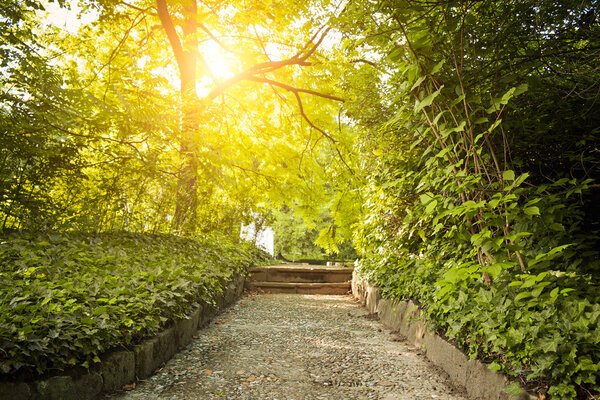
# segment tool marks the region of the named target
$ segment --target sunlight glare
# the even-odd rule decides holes
[[[199,45],[199,53],[206,63],[206,69],[205,74],[199,74],[196,84],[196,89],[199,96],[204,97],[219,83],[234,76],[239,68],[239,61],[231,54],[226,51],[213,40],[209,40]]]
[[[231,77],[235,75],[234,69],[235,59],[223,49],[215,42],[211,40],[203,43],[199,47],[200,54],[204,57],[211,75],[218,80],[223,80]]]

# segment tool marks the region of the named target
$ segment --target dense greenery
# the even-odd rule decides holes
[[[71,20],[80,12],[85,23],[64,28],[43,11],[41,3],[34,1],[10,1],[0,7],[2,70],[0,81],[0,135],[0,214],[3,229],[118,230],[190,234],[217,230],[236,235],[242,222],[247,222],[269,204],[322,202],[348,188],[350,173],[353,137],[339,119],[339,97],[334,96],[335,85],[320,52],[328,18],[317,26],[309,12],[324,13],[326,6],[301,1],[294,5],[295,14],[260,3],[221,2],[192,11],[176,1],[168,7],[166,17],[156,14],[166,2],[140,1],[135,5],[105,1],[87,2],[78,8],[77,2],[59,2],[73,8]],[[194,76],[189,79],[179,67],[183,47]],[[183,43],[170,36],[173,26]],[[194,42],[198,51],[187,51]]]
[[[338,179],[351,174],[353,136],[341,123],[334,82],[323,60],[320,46],[329,29],[328,5],[299,1],[294,4],[294,14],[262,2],[218,2],[208,5],[190,1],[82,2],[15,1],[0,4],[0,215],[3,238],[0,250],[1,364],[3,374],[54,371],[73,365],[90,366],[104,349],[129,343],[157,331],[170,320],[182,316],[196,302],[206,301],[231,273],[257,260],[252,250],[225,237],[210,240],[182,239],[165,233],[196,237],[218,232],[237,237],[241,223],[268,214],[266,203],[275,207],[285,203],[321,207],[351,185],[350,179]],[[55,17],[71,8],[66,25]],[[330,220],[342,221],[341,206]],[[313,23],[325,15],[322,25]]]
[[[361,258],[360,271],[390,297],[418,299],[433,327],[461,347],[545,396],[559,399],[598,398],[600,351],[600,238],[600,129],[600,17],[594,0],[539,1],[387,0],[359,1],[168,1],[162,0],[58,2],[79,12],[85,23],[64,29],[45,14],[40,1],[15,1],[0,4],[0,214],[3,230],[101,232],[125,231],[193,235],[217,231],[237,236],[241,222],[274,220],[282,255],[319,254],[351,254],[350,237]],[[164,237],[103,234],[18,234],[3,243],[2,298],[11,310],[2,314],[13,354],[2,361],[7,372],[34,365],[42,370],[91,361],[103,345],[132,341],[180,313],[227,271],[189,268],[215,244]],[[124,326],[122,303],[86,305],[88,293],[121,293],[116,273],[129,274],[131,283],[157,275],[167,279],[154,294],[164,303],[178,299],[166,315],[157,315],[149,298],[137,296],[158,287],[151,281],[119,296],[140,299],[139,309],[131,309],[144,326]],[[32,322],[50,306],[83,318],[77,323],[100,333],[102,345],[81,340],[85,356],[74,358],[61,340],[40,338],[33,332],[56,335],[56,322]],[[249,262],[241,249],[227,243],[223,262],[236,257]],[[27,310],[23,321],[10,322],[17,306]],[[159,241],[185,249],[171,256]],[[98,273],[73,275],[81,265]],[[148,254],[133,253],[133,249],[152,245]],[[115,269],[120,259],[137,267]],[[23,350],[40,360],[18,358]]]
[[[15,233],[3,235],[0,247],[0,286],[2,290],[0,301],[0,341],[2,348],[0,355],[1,374],[9,374],[29,372],[41,373],[61,370],[68,366],[90,366],[99,361],[99,356],[108,349],[129,345],[164,328],[169,322],[187,316],[199,303],[211,304],[216,293],[220,292],[234,273],[246,271],[248,266],[266,261],[264,253],[245,243],[235,243],[223,236],[203,239],[185,239],[170,235],[118,233],[106,234]]]
[[[369,131],[361,140],[362,167],[366,175],[364,214],[355,232],[356,243],[363,256],[360,268],[364,276],[382,287],[386,296],[418,299],[434,327],[468,352],[491,363],[490,368],[506,372],[551,398],[595,398],[600,388],[600,268],[597,208],[599,167],[598,140],[600,72],[597,63],[600,34],[599,16],[592,2],[483,1],[479,2],[383,1],[376,4],[356,5],[355,13],[375,16],[346,35],[364,39],[348,43],[356,53],[369,51],[380,71],[376,72],[365,66],[359,70],[360,78],[372,76],[368,87],[359,81],[348,82],[359,89],[357,105],[371,107],[369,114],[357,108],[349,111]],[[369,90],[376,81],[379,90]]]
[[[332,220],[328,210],[322,210],[318,219],[313,218],[307,223],[302,216],[297,215],[295,211],[286,206],[278,210],[274,210],[272,214],[272,225],[275,234],[274,251],[276,256],[290,261],[301,260],[309,260],[316,263],[324,263],[328,261],[354,261],[357,255],[351,241],[345,239],[343,235],[336,232],[336,225]]]

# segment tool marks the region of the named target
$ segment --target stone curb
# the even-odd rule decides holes
[[[491,370],[484,364],[478,360],[471,360],[457,348],[436,334],[429,331],[427,323],[420,319],[421,312],[418,306],[411,301],[396,301],[382,298],[379,289],[359,279],[354,272],[352,282],[352,293],[365,307],[371,313],[377,313],[381,322],[388,328],[406,337],[409,342],[415,346],[422,349],[429,360],[448,374],[452,382],[465,388],[468,396],[474,400],[534,400],[538,398],[524,390],[517,396],[510,396],[501,390],[510,383],[506,376]]]
[[[188,317],[177,321],[169,328],[133,347],[133,349],[108,352],[101,357],[101,362],[92,369],[82,374],[75,371],[65,371],[67,375],[59,375],[32,382],[0,382],[0,400],[93,400],[98,398],[104,393],[110,393],[121,389],[125,385],[133,383],[137,379],[143,379],[151,375],[157,369],[167,361],[181,348],[187,345],[191,340],[196,331],[204,326],[221,310],[235,302],[242,294],[246,277],[243,271],[233,276],[222,292],[215,295],[214,299],[216,307],[208,305],[201,305]]]

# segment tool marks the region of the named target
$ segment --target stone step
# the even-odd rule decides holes
[[[321,294],[340,295],[347,294],[351,289],[351,282],[320,283],[298,282],[275,282],[255,281],[253,280],[248,283],[248,289],[256,291],[262,291],[266,293],[284,293],[307,294]]]
[[[337,267],[324,267],[304,265],[282,265],[276,266],[255,267],[250,269],[251,280],[255,281],[268,282],[307,283],[339,283],[351,281],[353,268]]]

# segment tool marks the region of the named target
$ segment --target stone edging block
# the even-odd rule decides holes
[[[110,353],[102,358],[99,368],[103,383],[102,390],[105,392],[112,392],[121,389],[123,382],[127,383],[132,382],[135,378],[135,356],[133,351],[118,351],[116,352]]]
[[[381,322],[388,328],[406,337],[409,343],[423,350],[430,361],[448,374],[452,382],[465,388],[469,397],[475,400],[533,400],[538,399],[524,390],[516,397],[510,396],[501,390],[510,382],[507,377],[490,369],[477,359],[471,360],[457,348],[436,334],[429,331],[427,323],[421,319],[421,311],[417,305],[411,301],[404,301],[400,302],[382,298],[379,289],[359,279],[354,272],[352,283],[352,292],[361,302],[370,313],[378,313]]]
[[[232,276],[222,292],[215,294],[213,299],[216,305],[200,304],[195,311],[186,318],[177,321],[170,327],[164,330],[154,337],[148,339],[128,350],[108,352],[101,357],[101,362],[92,369],[84,374],[78,374],[76,370],[66,371],[66,375],[60,375],[38,380],[33,382],[0,382],[0,400],[91,400],[96,399],[104,392],[113,392],[121,389],[124,385],[132,383],[137,379],[142,379],[146,378],[167,361],[181,348],[187,345],[192,339],[196,331],[206,325],[219,311],[235,302],[242,294],[246,277],[243,271]]]

